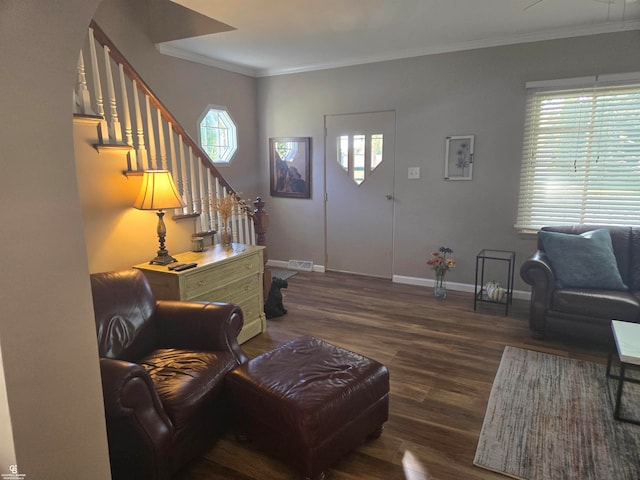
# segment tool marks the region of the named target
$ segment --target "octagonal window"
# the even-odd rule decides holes
[[[236,126],[225,108],[209,105],[200,118],[199,123],[200,145],[214,164],[229,164],[237,148]]]

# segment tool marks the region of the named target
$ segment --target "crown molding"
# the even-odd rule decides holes
[[[257,78],[308,72],[353,66],[423,56],[446,53],[535,42],[636,30],[640,30],[640,20],[633,21],[617,22],[582,27],[557,29],[539,32],[502,37],[490,38],[480,40],[401,51],[390,54],[359,57],[340,61],[315,64],[311,63],[295,67],[258,69],[214,59],[210,57],[186,51],[172,46],[161,44],[155,44],[160,53]]]

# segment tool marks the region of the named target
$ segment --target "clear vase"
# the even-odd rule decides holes
[[[447,293],[445,276],[443,272],[442,274],[437,274],[435,279],[434,290],[434,294],[436,298],[446,298]]]
[[[221,244],[224,248],[228,248],[232,247],[232,240],[233,238],[231,226],[229,222],[228,221],[223,224],[221,234]]]

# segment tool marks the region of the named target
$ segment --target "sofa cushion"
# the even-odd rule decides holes
[[[630,321],[636,321],[640,316],[640,299],[631,292],[619,291],[563,289],[564,290],[555,290],[552,301],[552,310],[555,312],[560,312],[592,318],[615,319]]]
[[[537,232],[556,278],[556,284],[558,288],[580,288],[610,290],[627,290],[627,287],[622,280],[613,251],[610,233],[607,229],[599,229],[576,235],[545,231]]]

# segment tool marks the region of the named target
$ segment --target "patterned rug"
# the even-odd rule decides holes
[[[494,381],[474,461],[474,465],[518,479],[537,480],[559,479],[568,480],[636,480],[640,479],[640,426],[616,421],[612,416],[617,380],[607,379],[605,366],[507,346]],[[622,413],[624,417],[640,418],[640,385],[625,382]]]

